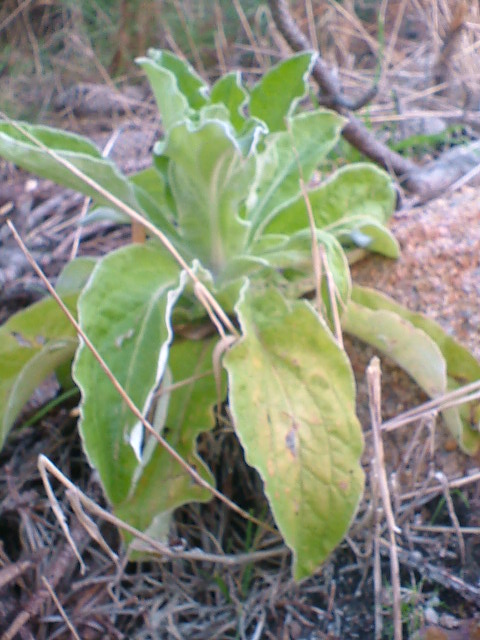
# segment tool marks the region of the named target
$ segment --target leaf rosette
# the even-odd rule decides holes
[[[343,328],[395,358],[432,397],[480,375],[480,365],[432,323],[373,293],[351,287],[349,264],[353,250],[373,251],[394,259],[399,254],[398,244],[385,225],[395,206],[395,191],[387,173],[367,163],[347,166],[324,178],[328,154],[337,146],[345,120],[337,114],[323,109],[307,110],[304,105],[315,54],[301,53],[276,65],[250,89],[243,84],[239,73],[228,73],[209,88],[188,64],[168,52],[153,51],[138,61],[148,77],[162,118],[163,137],[155,144],[152,167],[126,177],[85,138],[45,127],[0,122],[0,155],[26,169],[90,196],[96,204],[86,220],[107,218],[121,224],[129,222],[127,206],[136,210],[183,258],[179,265],[154,232],[145,243],[122,247],[92,263],[78,260],[68,265],[56,284],[86,333],[128,395],[158,432],[211,485],[215,480],[196,450],[197,435],[216,426],[214,407],[228,396],[235,430],[244,448],[247,462],[259,471],[277,526],[293,553],[295,578],[300,579],[313,573],[344,535],[355,512],[363,487],[361,428],[355,414],[355,386],[347,356],[333,335],[330,320],[334,297],[342,315]],[[81,391],[80,430],[87,458],[98,471],[108,500],[120,518],[155,537],[164,538],[174,509],[187,502],[208,500],[210,495],[144,431],[84,343],[77,338],[52,299],[43,301],[11,318],[0,330],[0,444],[5,439],[26,399],[42,379],[74,356],[73,375]],[[202,282],[240,333],[224,360],[226,371],[219,369],[218,348],[198,286]],[[465,451],[478,451],[479,438],[456,408],[444,413],[447,424]],[[305,299],[315,288],[311,247],[321,246],[324,257],[321,293],[324,315]]]

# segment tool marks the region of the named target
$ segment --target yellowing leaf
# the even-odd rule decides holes
[[[342,319],[342,325],[346,331],[375,346],[391,357],[414,378],[421,387],[432,397],[436,397],[447,391],[456,389],[463,385],[480,379],[480,363],[463,347],[450,336],[434,321],[419,313],[413,312],[378,291],[364,287],[354,286],[351,300]],[[473,402],[470,406],[450,407],[442,412],[443,419],[452,434],[466,453],[475,454],[480,448],[480,437],[473,419],[478,408]],[[392,337],[394,341],[381,341],[387,333]]]
[[[344,536],[355,511],[363,489],[363,474],[359,461],[363,444],[362,432],[355,414],[355,390],[352,372],[346,354],[336,343],[328,329],[306,302],[287,303],[278,292],[271,291],[259,296],[247,290],[237,308],[244,338],[224,357],[229,377],[229,398],[237,433],[245,450],[246,460],[260,472],[276,523],[294,556],[294,577],[299,580],[312,574]]]

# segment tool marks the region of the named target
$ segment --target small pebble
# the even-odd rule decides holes
[[[426,622],[433,625],[437,625],[439,621],[439,617],[436,611],[431,607],[426,607],[424,611],[424,615],[425,619]]]

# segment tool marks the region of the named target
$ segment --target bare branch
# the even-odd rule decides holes
[[[377,87],[372,87],[364,97],[352,104],[342,96],[340,88],[334,76],[322,58],[318,56],[313,69],[312,74],[324,95],[321,103],[333,109],[347,118],[348,122],[343,131],[344,138],[365,155],[401,179],[412,172],[419,172],[416,164],[390,149],[385,145],[377,140],[361,121],[354,117],[351,112],[352,108],[359,108],[375,95]],[[295,22],[289,11],[287,0],[268,0],[272,16],[279,30],[287,42],[294,51],[311,50],[312,46],[308,39]]]
[[[345,109],[354,111],[366,105],[377,93],[377,87],[376,83],[361,97],[353,101],[343,96],[336,79],[323,59],[319,56],[315,63],[312,74],[324,95],[320,99],[321,104],[336,110]],[[289,13],[287,0],[269,0],[270,11],[279,30],[293,51],[303,51],[312,49],[312,45],[306,36],[299,28]]]

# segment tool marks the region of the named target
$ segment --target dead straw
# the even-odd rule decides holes
[[[390,499],[381,432],[381,390],[380,381],[381,377],[380,362],[378,357],[373,357],[367,369],[367,378],[369,398],[369,404],[372,428],[375,455],[374,460],[375,476],[378,482],[389,533],[391,577],[393,600],[393,614],[394,640],[402,640],[401,598],[399,565],[395,535],[401,532],[395,522]]]

